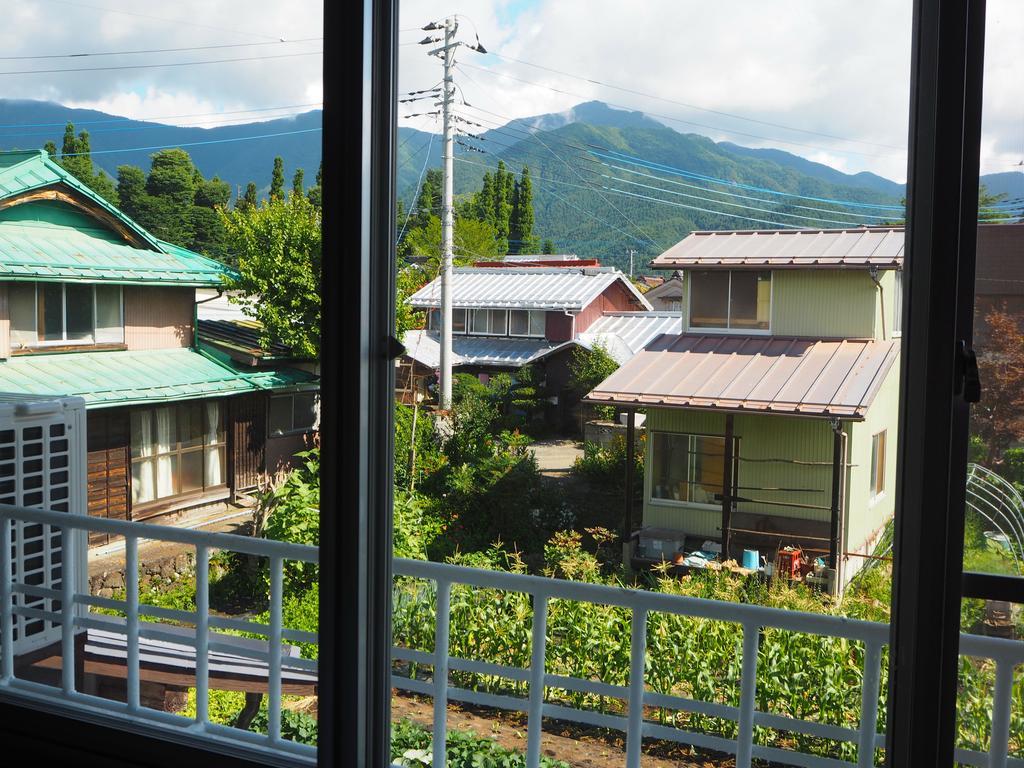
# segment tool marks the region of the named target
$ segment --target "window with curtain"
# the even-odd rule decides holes
[[[15,349],[26,347],[69,344],[124,343],[123,307],[121,286],[72,283],[40,283],[26,282],[9,284],[8,289],[11,346]]]
[[[133,411],[131,418],[132,504],[144,504],[171,497],[198,493],[226,485],[226,441],[222,403],[218,401],[196,401]]]

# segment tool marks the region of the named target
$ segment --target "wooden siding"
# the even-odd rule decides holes
[[[124,520],[130,519],[129,470],[130,461],[129,446],[130,439],[129,430],[130,419],[128,410],[122,409],[89,411],[87,418],[87,466],[88,470],[87,489],[88,515]],[[101,545],[108,542],[108,536],[104,534],[90,533],[89,545]]]
[[[559,342],[571,340],[573,335],[573,318],[561,312],[553,311],[546,312],[545,331],[545,336],[548,341]]]
[[[229,440],[230,485],[233,491],[245,490],[255,488],[266,467],[266,427],[268,402],[265,395],[261,393],[230,398],[226,402],[228,410]]]
[[[195,288],[132,286],[124,286],[125,319],[125,342],[129,350],[145,350],[189,347],[192,342],[192,329]]]
[[[7,283],[0,283],[0,359],[6,359],[10,357],[10,328]]]
[[[637,310],[643,308],[637,305],[635,297],[618,281],[611,285],[597,298],[575,316],[575,334],[585,333],[588,327],[601,317],[604,312]]]

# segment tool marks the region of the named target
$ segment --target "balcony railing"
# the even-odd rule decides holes
[[[394,575],[415,578],[436,584],[436,617],[433,653],[394,646],[392,659],[432,667],[431,681],[393,674],[392,687],[433,697],[433,736],[435,745],[446,740],[447,703],[453,700],[527,714],[527,766],[540,765],[542,717],[621,731],[626,734],[625,766],[640,768],[642,739],[659,739],[735,755],[737,768],[749,768],[753,758],[809,768],[844,766],[874,767],[875,750],[884,748],[884,732],[879,732],[879,702],[882,650],[888,644],[889,628],[886,624],[744,604],[710,600],[419,561],[395,559]],[[856,641],[864,644],[860,713],[856,728],[803,720],[756,710],[759,639],[764,628]],[[738,624],[743,628],[739,707],[648,691],[644,680],[648,616],[652,611]],[[630,669],[626,687],[546,672],[548,605],[554,599],[623,607],[631,612]],[[527,669],[449,656],[451,591],[454,584],[531,595],[533,608],[531,660]],[[989,753],[958,748],[956,760],[964,765],[1024,768],[1024,760],[1008,757],[1014,668],[1024,662],[1024,642],[963,634],[959,643],[962,656],[992,659],[996,666]],[[754,739],[756,726],[856,745],[857,763],[757,744]],[[656,724],[644,718],[644,707],[662,708],[732,721],[737,726],[735,739]],[[544,692],[547,687],[619,699],[628,702],[625,715],[609,714],[565,706],[545,700]],[[514,683],[528,683],[527,698],[454,687],[449,680],[449,672],[454,670],[501,678]],[[433,750],[433,768],[445,766],[444,750]]]
[[[275,765],[315,765],[316,748],[281,738],[282,679],[316,681],[317,661],[285,655],[285,642],[317,644],[317,634],[285,628],[282,621],[283,571],[285,561],[318,562],[318,548],[230,534],[215,533],[0,505],[0,698],[84,718],[121,719],[130,729],[230,753],[272,760]],[[270,573],[269,624],[210,614],[209,562],[211,551],[229,551],[267,559]],[[171,610],[139,603],[139,540],[177,543],[194,549],[196,568],[196,611]],[[263,734],[213,723],[209,719],[208,695],[211,685],[211,663],[222,666],[226,659],[257,667],[265,677],[269,734]],[[143,706],[139,696],[146,669],[141,658],[146,650],[146,640],[151,648],[167,644],[193,651],[196,717],[189,718]],[[76,637],[93,630],[109,637],[112,626],[124,635],[127,701],[122,702],[80,692],[75,663],[62,663],[67,659],[76,659]],[[60,589],[48,589],[12,576],[12,545],[17,521],[59,529],[61,538]],[[27,618],[46,620],[59,630],[60,687],[16,677],[15,622]],[[121,600],[90,596],[84,573],[85,531],[125,537],[125,598]],[[121,611],[126,617],[122,624],[89,612],[89,606]],[[267,637],[266,643],[240,642],[220,629]],[[26,606],[26,596],[42,603],[53,610]]]

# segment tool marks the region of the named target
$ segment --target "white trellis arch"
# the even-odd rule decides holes
[[[1010,550],[1018,573],[1024,574],[1024,564],[1021,559],[1024,555],[1024,500],[1013,484],[994,472],[980,465],[972,463],[968,465],[966,491],[966,504],[968,509],[979,515],[982,519],[1010,542]]]

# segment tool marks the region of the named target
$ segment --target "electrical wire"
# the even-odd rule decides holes
[[[414,191],[415,195],[419,194],[420,188],[430,157],[430,152],[435,134],[431,132],[429,135],[430,137],[423,163]],[[410,207],[408,214],[396,241],[396,245],[401,242],[415,207],[415,197],[413,203]]]
[[[92,155],[122,153],[141,151],[146,151],[218,144],[255,140],[316,132],[321,132],[323,128],[311,128],[298,130],[251,136],[237,137],[163,145],[101,150],[94,150],[90,152],[72,153],[62,153],[60,157],[69,157],[83,155]]]
[[[259,61],[317,55],[322,55],[322,51],[305,52],[249,57],[182,62],[172,62],[153,64],[116,65],[96,67],[66,68],[9,71],[0,71],[0,76],[11,75],[49,74],[58,73],[109,71],[155,68],[171,68],[211,64]]]
[[[197,51],[258,46],[277,45],[321,41],[324,37],[313,37],[290,40],[283,39],[261,42],[226,44],[155,49],[142,49],[121,51],[26,55],[12,56],[0,56],[0,60],[34,60],[68,58],[77,58],[111,56]]]
[[[210,112],[172,115],[141,117],[137,118],[123,117],[110,118],[97,120],[73,120],[75,126],[131,121],[145,122],[158,120],[208,116],[212,115],[249,113],[322,106],[323,101],[304,104],[236,110]],[[65,126],[69,120],[59,122],[41,123],[22,123],[0,124],[0,129],[8,128]]]

